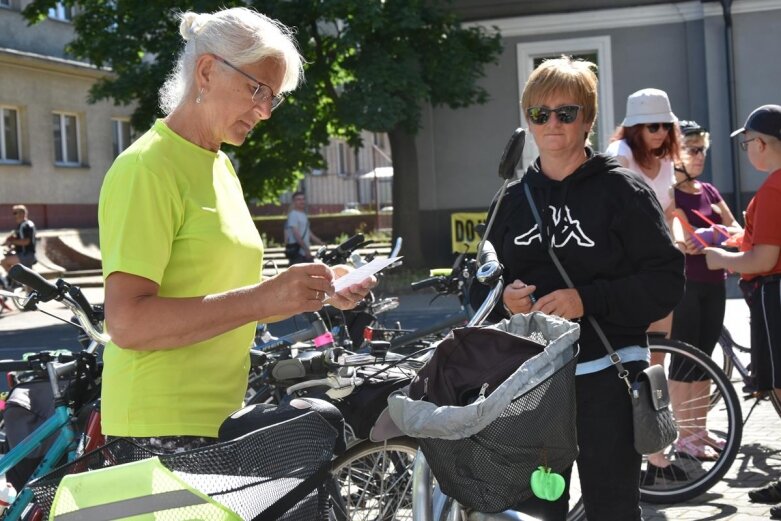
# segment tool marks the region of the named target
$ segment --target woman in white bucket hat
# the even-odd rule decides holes
[[[679,133],[676,116],[672,112],[667,94],[659,89],[647,88],[635,92],[628,97],[625,118],[614,134],[613,141],[606,150],[606,154],[615,156],[623,166],[640,174],[654,191],[668,219],[672,219],[674,174],[673,162],[679,158]]]
[[[674,164],[680,158],[680,131],[677,118],[673,112],[666,92],[653,88],[645,88],[628,95],[625,118],[615,132],[605,153],[616,158],[621,165],[637,173],[653,190],[665,214],[666,220],[676,244],[685,244],[685,237],[680,225],[674,225],[673,219],[675,210],[674,187],[675,181]],[[686,479],[685,471],[673,464],[661,452],[648,456],[648,467],[645,475],[660,474],[667,480]],[[662,333],[668,338],[672,327],[672,312],[669,315],[651,324],[647,331]],[[651,358],[651,365],[664,363],[664,355],[656,355]],[[685,246],[679,249],[685,250]]]

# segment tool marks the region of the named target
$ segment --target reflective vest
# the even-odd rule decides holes
[[[49,521],[98,521],[119,520],[131,518],[135,521],[151,521],[163,519],[167,521],[204,520],[213,521],[242,521],[237,514],[186,483],[163,465],[156,456],[135,462],[82,473],[68,475],[63,478],[56,492],[49,516]]]

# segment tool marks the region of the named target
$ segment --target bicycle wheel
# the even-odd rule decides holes
[[[341,500],[333,501],[335,518],[340,521],[353,521],[370,520],[383,521],[412,520],[412,468],[418,445],[414,439],[405,437],[391,439],[384,443],[377,443],[366,440],[356,444],[335,460],[332,467],[332,472],[338,483]]]
[[[686,473],[685,480],[679,475],[674,478],[657,467],[652,468],[644,458],[640,489],[642,501],[654,503],[674,503],[688,500],[698,496],[713,486],[729,470],[740,448],[742,436],[742,415],[740,402],[733,386],[719,366],[706,354],[690,345],[678,341],[659,338],[650,338],[650,353],[665,353],[664,361],[673,408],[679,428],[679,439],[664,451],[668,459]],[[700,443],[706,434],[723,439],[726,445],[715,453],[694,455],[686,453],[681,440],[686,437]]]

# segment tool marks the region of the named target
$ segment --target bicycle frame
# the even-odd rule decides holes
[[[45,365],[47,375],[51,386],[55,407],[53,415],[20,442],[16,447],[0,458],[0,475],[4,475],[53,435],[58,435],[43,457],[41,462],[31,476],[30,480],[37,478],[54,469],[66,454],[69,462],[77,458],[78,442],[74,412],[67,404],[59,387],[59,378],[74,371],[78,366],[76,360],[65,363],[47,361]],[[33,310],[36,303],[58,299],[73,313],[92,341],[84,352],[94,353],[98,346],[106,344],[110,338],[102,330],[102,320],[93,314],[93,309],[86,300],[78,287],[71,286],[60,279],[56,287],[33,272],[20,265],[15,265],[9,273],[12,278],[31,287],[34,291],[25,299],[25,306],[31,303]],[[17,497],[5,513],[4,520],[19,520],[33,500],[33,493],[26,485],[18,493]],[[86,432],[88,444],[96,443],[100,440],[99,423],[91,421]]]
[[[750,378],[750,372],[747,366],[743,364],[735,352],[735,346],[743,347],[737,344],[732,337],[730,332],[722,325],[722,330],[718,340],[718,343],[721,347],[724,354],[728,357],[732,364],[737,370],[744,382],[748,383]]]
[[[59,432],[59,434],[44,456],[41,462],[31,476],[30,480],[41,476],[55,468],[63,456],[67,454],[69,463],[76,458],[77,437],[75,429],[71,420],[72,416],[71,412],[67,406],[61,403],[55,407],[54,414],[20,443],[0,459],[0,476],[4,474],[36,449],[42,443],[51,436]],[[26,486],[18,494],[15,500],[6,513],[4,519],[9,520],[21,519],[23,512],[32,501],[34,493]]]

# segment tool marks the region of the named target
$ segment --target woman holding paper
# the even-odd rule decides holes
[[[682,143],[682,162],[676,166],[675,202],[678,217],[687,231],[687,239],[678,243],[686,253],[686,282],[684,296],[674,311],[671,337],[691,344],[710,355],[713,351],[721,332],[726,303],[725,270],[708,270],[702,250],[707,246],[718,245],[742,229],[718,191],[712,184],[698,180],[703,171],[710,142],[707,130],[693,121],[681,121]],[[706,415],[703,410],[710,406],[707,399],[710,382],[697,368],[686,366],[687,362],[674,356],[671,361],[671,375],[685,375],[685,381],[670,379],[668,383],[679,427],[679,436],[674,446],[677,452],[703,460],[715,460],[726,442],[707,430],[705,423]]]
[[[220,149],[223,143],[240,146],[254,126],[268,119],[302,77],[302,61],[291,31],[280,23],[248,8],[232,8],[209,14],[182,13],[180,31],[185,43],[177,64],[160,93],[162,107],[167,115],[118,156],[105,178],[98,203],[107,326],[113,340],[105,348],[102,393],[102,428],[107,435],[128,437],[152,450],[172,452],[215,443],[221,421],[241,406],[247,384],[249,352],[257,321],[272,321],[306,311],[317,311],[326,303],[348,310],[364,297],[376,281],[371,276],[336,293],[334,286],[335,272],[323,264],[299,264],[268,280],[261,281],[263,247],[229,157]]]

